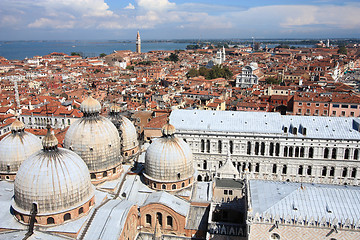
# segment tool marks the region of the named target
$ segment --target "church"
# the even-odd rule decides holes
[[[81,103],[82,118],[71,124],[61,146],[49,125],[47,134],[41,141],[26,131],[24,124],[17,119],[11,126],[12,132],[0,142],[0,239],[9,239],[201,239],[360,239],[360,193],[357,170],[358,166],[359,123],[357,118],[339,118],[284,116],[273,113],[259,113],[191,110],[174,110],[162,130],[162,136],[149,144],[139,145],[133,125],[120,111],[116,105],[110,107],[108,118],[100,115],[102,107],[98,101],[90,96]]]

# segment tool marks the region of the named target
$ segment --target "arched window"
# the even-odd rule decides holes
[[[287,174],[287,165],[283,165],[282,174]]]
[[[349,149],[347,148],[346,147],[344,155],[344,159],[349,159]]]
[[[107,177],[107,171],[104,171],[103,173],[103,177]]]
[[[66,221],[71,219],[71,214],[70,213],[66,213],[63,218],[65,222]]]
[[[330,149],[326,148],[324,150],[324,157],[326,160],[329,156],[329,150]]]
[[[359,153],[358,149],[355,149],[354,152],[354,158],[353,156],[354,160],[358,160],[358,157]]]
[[[280,144],[278,143],[276,143],[275,151],[275,155],[278,156],[279,156],[280,152]]]
[[[265,153],[265,144],[263,141],[261,144],[261,155],[263,155],[264,157]]]
[[[202,177],[203,176],[199,175],[198,174],[197,181],[201,182],[202,181]]]
[[[233,141],[231,141],[230,140],[229,145],[230,154],[233,154]]]
[[[322,170],[322,176],[326,176],[327,174],[327,167],[324,166]]]
[[[207,169],[207,161],[205,159],[203,162],[203,169]]]
[[[288,148],[286,145],[284,148],[283,156],[286,157],[288,156]]]
[[[176,184],[173,184],[172,187],[173,190],[176,189]]]
[[[48,217],[47,220],[47,224],[54,224],[55,222],[53,217]]]
[[[351,177],[354,178],[356,178],[357,170],[356,168],[353,168],[351,173]]]
[[[313,151],[314,153],[313,147],[310,147],[309,150],[309,158],[313,158]]]
[[[247,143],[247,154],[250,155],[251,155],[251,143],[249,140]]]
[[[252,170],[252,166],[250,162],[248,165],[248,171],[251,172]]]
[[[260,164],[258,163],[256,163],[255,170],[255,172],[259,172],[260,168]]]
[[[332,150],[332,159],[336,159],[337,151],[336,147],[335,149],[334,147]]]
[[[80,207],[78,211],[78,213],[79,215],[83,213],[84,212],[83,207]]]
[[[156,216],[157,214],[157,220],[161,227],[162,225],[162,213],[158,212],[157,212]]]
[[[298,169],[298,174],[301,175],[303,174],[303,167],[301,164]]]
[[[274,143],[271,142],[269,148],[269,155],[272,156],[273,156],[274,152]]]
[[[149,224],[151,227],[152,222],[152,218],[150,214],[146,214],[146,224]]]
[[[153,188],[156,188],[157,186],[157,184],[155,183],[153,183]]]
[[[222,153],[222,143],[220,139],[218,142],[218,153]]]
[[[277,171],[277,166],[278,165],[274,164],[273,165],[272,173],[276,173]]]
[[[291,145],[289,148],[289,157],[293,157],[293,148]]]
[[[164,183],[162,186],[162,189],[166,189],[166,185]]]
[[[182,181],[181,187],[183,188],[185,185],[184,181],[183,183]]]
[[[299,157],[300,150],[299,147],[295,147],[295,157]]]
[[[293,133],[295,135],[297,135],[297,128],[295,127],[294,126],[292,134]]]
[[[259,155],[259,142],[255,142],[255,155]]]
[[[204,152],[205,150],[205,143],[203,139],[201,141],[201,152]]]
[[[171,227],[173,227],[173,218],[171,216],[167,216],[167,225]]]
[[[287,127],[284,127],[284,133],[287,133],[288,129]]]
[[[210,153],[210,140],[207,140],[206,143],[206,152],[209,153]]]
[[[310,166],[308,166],[307,171],[307,175],[311,175],[312,173],[312,167]]]
[[[331,167],[330,172],[331,173],[328,175],[333,176],[335,175],[335,168],[333,167]]]
[[[305,149],[306,148],[302,147],[300,149],[300,157],[302,157],[303,159],[304,155]]]
[[[346,177],[347,175],[347,168],[345,167],[343,168],[342,177]]]

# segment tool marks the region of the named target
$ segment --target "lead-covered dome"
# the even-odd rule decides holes
[[[131,121],[127,118],[126,117],[121,115],[120,112],[120,107],[114,104],[110,108],[109,118],[116,127],[118,130],[121,140],[121,147],[122,155],[125,159],[126,160],[130,158],[136,154],[139,150],[139,143],[137,137],[137,132],[135,127]]]
[[[166,124],[163,128],[163,137],[154,140],[147,149],[145,157],[145,175],[153,185],[154,181],[156,186],[152,185],[153,188],[159,188],[156,184],[165,184],[166,189],[173,190],[181,188],[190,184],[192,180],[194,172],[192,152],[188,144],[178,137],[174,136],[175,129],[171,124]],[[182,185],[174,184],[180,181]],[[164,183],[171,183],[171,186],[168,186]],[[163,185],[160,189],[164,189]]]
[[[13,181],[18,170],[23,161],[27,158],[34,153],[38,151],[42,148],[41,141],[38,137],[28,132],[24,131],[25,126],[21,121],[15,120],[11,125],[11,133],[4,138],[0,143],[0,173],[1,179],[9,180]]]
[[[97,183],[113,177],[118,177],[122,169],[121,164],[122,159],[120,149],[120,138],[117,130],[113,123],[110,120],[99,115],[101,108],[99,108],[100,104],[98,101],[89,96],[82,104],[83,118],[76,121],[69,127],[64,139],[64,147],[73,151],[80,155],[87,165],[91,174],[91,178],[94,183]]]
[[[30,211],[34,210],[34,203],[36,206],[37,213],[36,217],[37,223],[43,225],[60,223],[69,219],[75,218],[75,213],[61,218],[55,216],[74,210],[78,208],[83,210],[76,211],[77,215],[87,211],[89,208],[89,202],[94,202],[94,188],[91,183],[88,169],[86,165],[79,155],[67,149],[57,147],[57,139],[50,131],[50,127],[48,127],[48,133],[43,140],[43,149],[38,151],[23,162],[18,171],[14,186],[14,201],[12,206],[15,211],[15,215],[23,221],[25,215],[30,215]],[[52,218],[49,223],[49,217]]]

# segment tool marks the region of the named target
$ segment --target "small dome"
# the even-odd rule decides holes
[[[255,62],[251,62],[249,65],[249,66],[254,68],[257,69],[258,68],[258,64]]]
[[[100,102],[93,98],[94,97],[89,96],[88,98],[84,100],[81,104],[80,109],[83,113],[98,113],[101,111],[101,107]]]
[[[12,133],[6,136],[0,143],[0,174],[16,174],[22,162],[35,152],[39,151],[42,147],[41,140],[36,136],[28,132],[24,131],[23,126],[25,125],[20,121],[16,120],[12,125]]]
[[[118,105],[114,104],[112,106],[111,104],[110,111],[110,112],[115,113],[120,113],[121,111],[121,109]]]
[[[193,176],[194,172],[192,153],[190,148],[187,143],[180,139],[175,136],[171,137],[167,137],[163,136],[163,137],[156,139],[151,143],[146,152],[145,159],[145,173],[153,179],[157,180],[172,181],[176,181],[180,180],[187,179]]]
[[[68,211],[82,205],[91,199],[94,195],[94,189],[91,183],[88,168],[82,159],[75,153],[69,150],[61,148],[47,149],[44,145],[44,149],[32,155],[24,161],[20,167],[15,180],[14,189],[14,199],[13,208],[20,213],[27,214],[31,211],[33,202],[37,204],[38,215],[46,215]],[[56,137],[49,131],[46,137],[50,136],[51,141],[43,141],[44,144],[50,143],[54,144],[53,138]]]
[[[25,127],[24,123],[20,121],[17,119],[11,124],[11,126],[10,127],[12,131],[20,131],[25,129]]]
[[[173,136],[175,134],[175,130],[176,131],[174,126],[168,123],[166,124],[162,127],[162,132],[163,136]]]

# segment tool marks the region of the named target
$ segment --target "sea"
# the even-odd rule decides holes
[[[26,58],[31,58],[34,56],[43,56],[53,52],[61,52],[69,55],[73,52],[78,52],[84,57],[97,57],[102,53],[109,54],[119,50],[130,50],[135,52],[136,47],[135,42],[98,41],[0,41],[0,56],[4,57],[9,60],[22,60]],[[184,50],[189,43],[169,42],[144,42],[141,44],[142,52],[145,52],[157,50]]]
[[[130,50],[135,52],[136,45],[134,41],[121,41],[123,42],[115,41],[0,41],[0,56],[4,57],[9,60],[22,60],[26,58],[31,58],[34,56],[43,56],[53,52],[61,52],[69,55],[73,52],[80,53],[82,57],[97,57],[102,53],[109,54],[119,50]],[[188,42],[166,41],[160,41],[154,42],[150,41],[146,41],[141,43],[142,52],[145,52],[159,50],[182,50],[186,49],[186,46],[193,43]],[[289,46],[302,47],[311,47],[311,45],[291,45]],[[267,46],[271,48],[276,46],[279,44],[268,44]],[[266,45],[261,44],[261,48]]]

